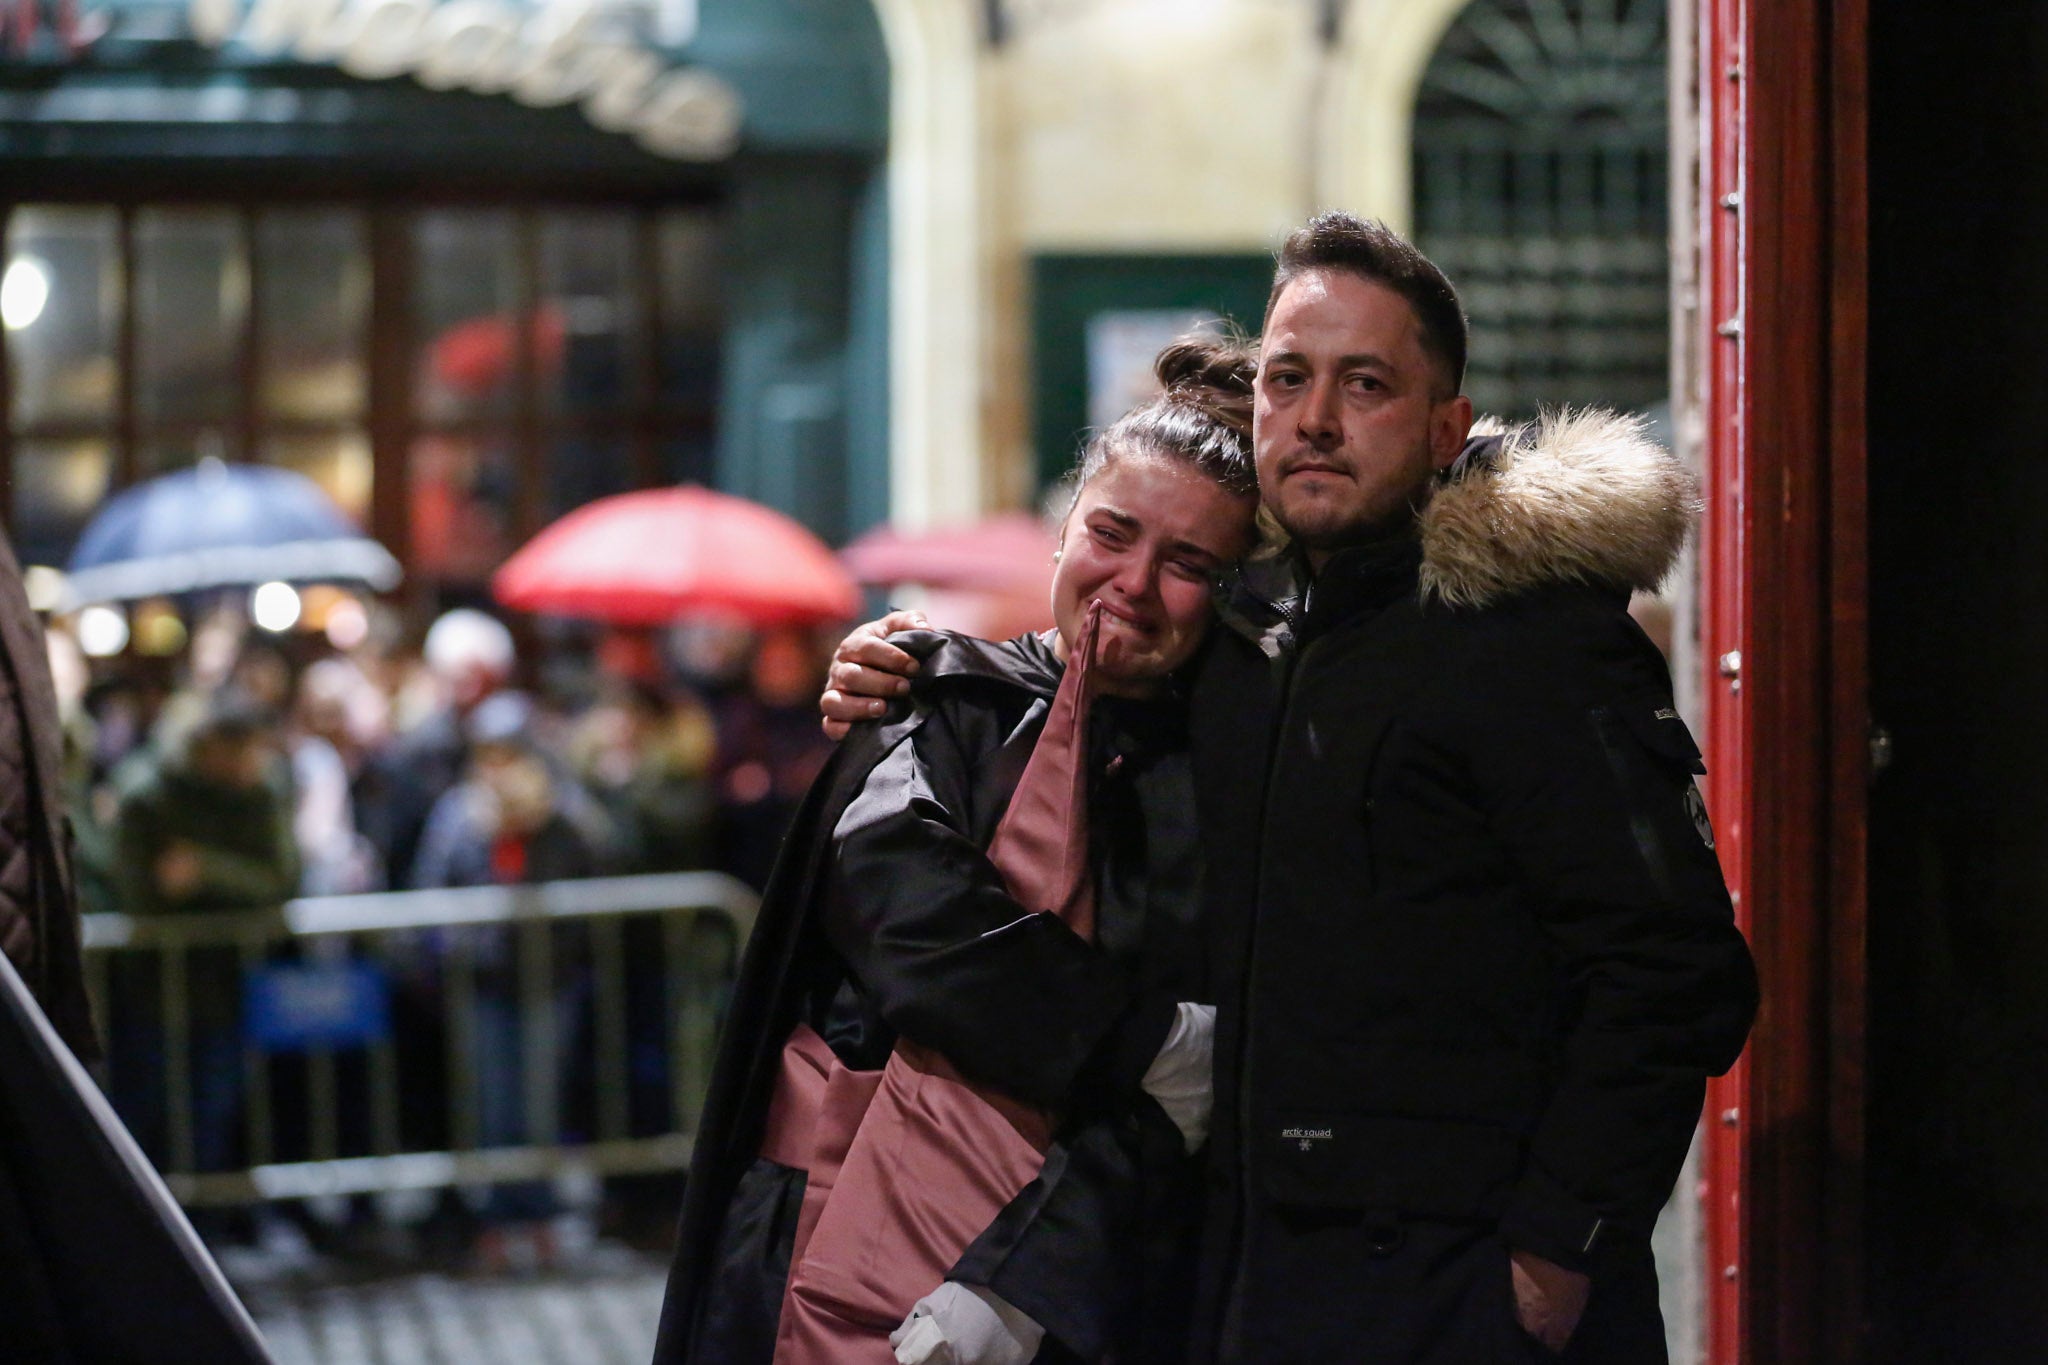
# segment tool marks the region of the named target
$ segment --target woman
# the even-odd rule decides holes
[[[1172,346],[1158,362],[1166,394],[1105,430],[1087,449],[1060,538],[1052,595],[1057,631],[1000,645],[924,631],[901,641],[925,660],[908,710],[855,732],[799,810],[748,947],[698,1140],[656,1357],[659,1362],[894,1361],[889,1337],[920,1293],[956,1279],[973,1287],[937,1296],[937,1318],[960,1312],[1011,1332],[1008,1358],[1027,1358],[1045,1332],[1043,1359],[1173,1359],[1167,1283],[1187,1239],[1169,1234],[1169,1211],[1189,1207],[1186,1153],[1200,1142],[1202,1116],[1173,1089],[1175,1060],[1200,1054],[1204,966],[1196,917],[1196,849],[1175,679],[1208,630],[1210,583],[1251,545],[1256,492],[1247,446],[1250,364],[1238,350],[1202,340]],[[900,1146],[875,1134],[875,1111],[904,1067],[925,1094],[967,1085],[1030,1144],[1031,1170],[962,1235],[926,1195],[928,1178],[900,1170]],[[1029,868],[1006,879],[990,851],[1021,784],[1055,817],[1062,801],[1044,802],[1058,726],[1086,679],[1097,697],[1075,734],[1086,795],[1086,860],[1077,900],[1093,903],[1092,925],[1075,925],[1014,894]],[[848,1290],[832,1277],[825,1245],[851,1237],[888,1273]],[[836,1149],[819,1136],[850,1106],[868,1126]],[[992,1161],[985,1134],[956,1137],[961,1167]],[[920,1287],[897,1295],[905,1258],[934,1268]]]

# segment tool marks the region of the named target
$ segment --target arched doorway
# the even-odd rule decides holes
[[[1413,228],[1417,243],[1458,282],[1473,324],[1467,389],[1480,410],[1522,416],[1542,405],[1591,402],[1644,410],[1668,394],[1669,288],[1666,9],[1663,0],[1475,0],[1452,21],[1421,74],[1415,105],[1412,148]]]

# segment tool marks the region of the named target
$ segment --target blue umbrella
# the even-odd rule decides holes
[[[363,535],[312,480],[286,469],[206,459],[193,468],[160,476],[125,490],[112,499],[85,529],[67,568],[68,605],[128,600],[275,581],[360,583],[381,591],[396,585],[401,575],[398,563],[383,546]]]

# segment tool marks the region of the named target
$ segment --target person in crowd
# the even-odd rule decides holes
[[[292,801],[276,716],[235,690],[224,688],[205,698],[185,697],[167,708],[150,747],[127,765],[114,823],[115,873],[121,908],[133,915],[167,915],[274,908],[295,894],[300,870],[291,823]],[[231,949],[197,951],[187,959],[194,1156],[199,1170],[224,1170],[232,1164],[241,1084],[239,963]],[[165,1010],[174,1004],[159,995],[155,971],[117,973],[112,1070],[116,1100],[147,1150],[163,1151]]]
[[[471,711],[464,725],[469,764],[462,780],[443,794],[429,814],[414,867],[414,885],[420,888],[533,883],[594,876],[613,867],[615,842],[601,807],[533,741],[534,705],[523,693],[507,691],[491,696]]]
[[[862,731],[812,788],[779,861],[746,955],[698,1139],[656,1354],[662,1364],[890,1360],[941,1360],[966,1341],[1002,1342],[1000,1357],[1178,1361],[1173,1304],[1185,1295],[1193,1177],[1205,1116],[1181,1082],[1206,1073],[1207,1014],[1180,676],[1210,627],[1209,581],[1251,543],[1254,489],[1244,435],[1250,368],[1231,348],[1191,341],[1160,360],[1166,395],[1110,427],[1085,452],[1051,588],[1057,630],[999,645],[932,633],[911,644],[924,660],[908,712]],[[1084,820],[1068,822],[1077,784],[1087,791]]]
[[[476,707],[508,683],[517,659],[511,633],[496,619],[473,609],[457,608],[435,620],[424,641],[424,661],[436,695],[426,713],[368,761],[356,782],[356,812],[358,827],[378,850],[390,885],[401,888],[421,883],[414,866],[428,817],[441,797],[460,780],[468,763],[463,721]]]
[[[168,700],[168,690],[154,678],[117,672],[105,677],[88,679],[79,712],[69,728],[73,749],[69,757],[68,803],[75,842],[75,872],[81,908],[88,913],[118,913],[122,908],[116,873],[115,825],[124,781],[149,760],[149,739]]]
[[[194,689],[203,691],[222,685],[232,688],[264,710],[280,717],[287,717],[294,704],[301,670],[292,650],[278,637],[267,632],[243,627],[226,677],[218,684],[200,683],[195,665]]]
[[[153,747],[126,775],[115,819],[121,901],[128,913],[145,914],[272,908],[294,895],[300,869],[291,827],[291,800],[277,717],[241,692],[226,688],[166,714]]]
[[[690,696],[671,697],[649,682],[614,680],[607,681],[599,701],[577,721],[570,742],[571,764],[578,777],[606,809],[623,843],[623,867],[634,872],[682,871],[710,866],[715,858],[716,800],[711,771],[717,754],[717,735],[709,710]]]
[[[811,708],[822,676],[822,661],[807,634],[792,629],[766,631],[755,644],[745,689],[725,695],[717,705],[720,866],[757,889],[764,885],[792,814],[823,763],[830,746],[821,743]]]
[[[296,795],[294,827],[302,864],[301,893],[308,895],[352,894],[380,889],[384,877],[376,849],[357,829],[352,793],[353,776],[360,766],[364,738],[356,728],[355,713],[361,708],[360,695],[372,686],[351,662],[339,658],[315,661],[301,675],[287,741]]]
[[[533,742],[534,705],[523,693],[503,690],[477,704],[464,721],[469,760],[463,779],[443,794],[428,817],[413,872],[418,888],[532,884],[599,875],[611,869],[614,843],[599,806]],[[562,1059],[581,1055],[576,1040],[589,987],[586,954],[575,933],[553,933],[553,1054],[528,1057],[531,1020],[522,1018],[517,938],[509,926],[491,925],[439,935],[441,979],[457,968],[474,972],[473,1083],[476,1087],[478,1144],[486,1148],[514,1146],[531,1139],[526,1120],[527,1067],[555,1066],[563,1080]],[[481,1210],[487,1223],[475,1245],[477,1259],[488,1268],[545,1263],[557,1254],[560,1207],[545,1185],[515,1184],[494,1189]]]
[[[1454,289],[1427,257],[1383,225],[1333,213],[1311,221],[1283,246],[1261,338],[1253,431],[1262,504],[1285,550],[1244,566],[1218,598],[1225,621],[1192,684],[1191,715],[1208,908],[1221,989],[1216,1038],[1216,1138],[1189,1361],[1364,1360],[1450,1365],[1533,1358],[1635,1365],[1666,1359],[1649,1235],[1690,1144],[1707,1078],[1734,1063],[1758,1004],[1754,966],[1734,920],[1694,776],[1700,756],[1674,706],[1665,661],[1626,612],[1631,591],[1653,589],[1672,567],[1697,504],[1694,479],[1631,421],[1588,411],[1472,438],[1471,403],[1461,395],[1467,325]],[[870,670],[909,664],[870,627],[843,644],[836,690],[876,690]],[[873,709],[827,696],[844,720]]]
[[[613,648],[598,654],[602,678],[598,702],[577,720],[568,745],[573,769],[607,812],[620,839],[621,871],[645,874],[691,871],[713,867],[717,861],[716,734],[710,710],[687,691],[664,689],[657,681],[663,669],[651,649],[622,659]],[[672,1120],[673,982],[664,940],[670,928],[654,916],[633,916],[622,925],[628,1128],[636,1137],[666,1131]],[[673,1207],[674,1181],[661,1177],[619,1177],[608,1183],[608,1203],[614,1217],[665,1233],[649,1220],[655,1209]],[[579,1117],[592,1124],[598,1109],[594,1069],[577,1071]]]

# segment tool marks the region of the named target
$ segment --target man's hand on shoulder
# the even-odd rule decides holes
[[[855,628],[836,648],[820,703],[823,730],[834,742],[844,739],[853,723],[878,718],[885,712],[888,700],[902,695],[909,690],[909,678],[919,670],[917,659],[887,642],[887,636],[899,631],[931,628],[921,611],[899,609]]]
[[[1590,1294],[1590,1277],[1567,1269],[1530,1252],[1510,1248],[1510,1259],[1517,1318],[1524,1331],[1553,1353],[1564,1350],[1583,1316]]]

